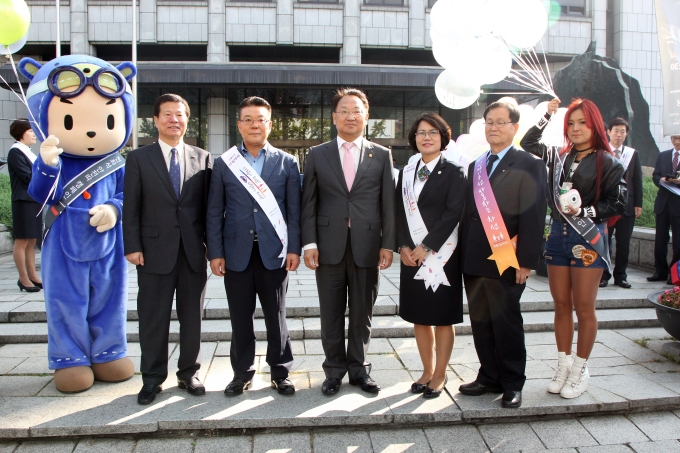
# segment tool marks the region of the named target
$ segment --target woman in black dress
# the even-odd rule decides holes
[[[9,151],[7,156],[12,195],[12,205],[13,227],[12,232],[14,239],[13,257],[19,274],[19,279],[17,283],[21,291],[36,292],[42,288],[42,282],[36,273],[35,264],[35,242],[42,237],[42,218],[39,214],[41,206],[32,199],[28,193],[28,187],[32,174],[32,166],[37,156],[30,150],[30,145],[36,144],[36,137],[28,120],[19,119],[13,122],[10,127],[10,134],[17,141]]]
[[[446,122],[436,113],[424,113],[416,119],[408,135],[412,150],[420,152],[420,158],[401,170],[397,187],[396,207],[397,233],[401,262],[399,315],[405,320],[414,324],[415,337],[423,365],[423,374],[412,386],[412,393],[422,393],[425,398],[438,398],[446,383],[446,372],[454,344],[455,332],[453,324],[463,322],[463,294],[459,247],[455,247],[457,239],[458,225],[463,212],[467,185],[464,169],[445,159],[441,154],[451,139],[451,131]]]

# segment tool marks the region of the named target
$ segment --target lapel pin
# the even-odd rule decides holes
[[[373,156],[373,155],[369,153],[369,158],[372,158]]]
[[[441,171],[438,171],[438,174],[441,174]]]

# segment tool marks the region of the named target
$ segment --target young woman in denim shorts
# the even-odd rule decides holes
[[[592,101],[579,99],[573,101],[566,112],[564,127],[566,146],[561,150],[551,149],[540,142],[544,129],[559,106],[559,99],[555,98],[548,104],[548,112],[522,139],[521,146],[526,150],[543,159],[549,167],[548,200],[551,210],[552,226],[545,248],[545,260],[548,265],[549,285],[555,308],[555,333],[558,352],[558,365],[556,373],[548,388],[549,393],[558,393],[565,398],[577,398],[587,389],[589,377],[587,362],[595,341],[597,332],[597,320],[595,306],[601,276],[609,261],[608,249],[603,257],[559,212],[582,219],[581,223],[590,223],[584,219],[589,218],[599,230],[600,242],[606,240],[605,230],[607,218],[624,213],[627,197],[625,183],[622,179],[624,171],[622,163],[613,156],[609,146],[601,114]],[[565,193],[573,189],[578,192],[582,203],[562,209],[555,203],[554,192]],[[579,328],[576,354],[573,358],[571,349],[574,333],[573,313],[575,309]],[[562,171],[558,178],[553,178],[556,160],[561,158],[563,163]]]

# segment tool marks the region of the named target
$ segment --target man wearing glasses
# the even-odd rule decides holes
[[[513,141],[520,117],[516,105],[499,101],[489,105],[484,113],[486,137],[491,149],[470,165],[468,175],[469,186],[461,234],[463,274],[475,347],[481,365],[476,380],[460,386],[459,391],[465,395],[478,396],[487,393],[502,393],[501,406],[508,408],[519,408],[522,402],[521,393],[525,380],[526,353],[520,300],[531,270],[538,262],[546,212],[546,169],[543,161],[513,147]]]
[[[213,274],[224,278],[232,329],[230,356],[234,377],[223,392],[228,396],[237,396],[250,388],[256,370],[254,364],[256,345],[253,319],[258,295],[265,319],[267,334],[267,351],[266,360],[271,370],[271,387],[283,395],[294,394],[295,388],[288,375],[294,361],[286,320],[285,298],[288,285],[288,271],[294,271],[299,267],[301,250],[300,229],[300,176],[296,161],[292,156],[270,145],[267,139],[272,128],[270,103],[259,97],[248,97],[238,107],[238,129],[244,141],[215,160],[211,181],[206,222],[208,255]]]
[[[338,392],[343,378],[348,372],[350,385],[360,385],[363,392],[378,393],[381,387],[370,377],[371,364],[365,361],[371,334],[372,310],[378,293],[379,271],[391,266],[396,237],[394,214],[394,183],[392,175],[392,157],[389,149],[368,141],[363,136],[368,118],[368,100],[362,91],[352,88],[338,89],[333,98],[333,121],[339,134],[335,140],[310,148],[305,164],[302,205],[302,237],[305,265],[315,271],[319,295],[322,344],[326,358],[323,364],[326,379],[322,385],[322,392],[328,396]],[[349,304],[348,346],[345,350],[345,311]]]

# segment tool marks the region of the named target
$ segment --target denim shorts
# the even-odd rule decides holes
[[[557,221],[553,219],[551,230],[546,242],[544,256],[546,265],[578,267],[579,268],[607,268],[605,261],[594,249],[588,242],[583,239],[571,225]],[[596,224],[602,238],[605,238],[604,231],[604,224]]]

